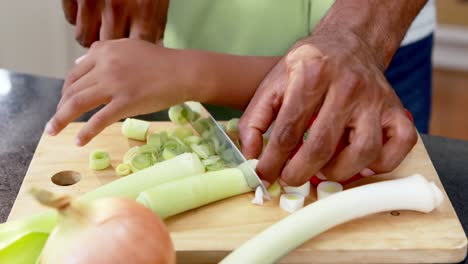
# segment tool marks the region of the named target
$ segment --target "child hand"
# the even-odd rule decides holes
[[[104,104],[107,105],[91,117],[87,123],[77,135],[76,144],[80,146],[87,144],[91,139],[109,125],[125,117],[158,111],[188,100],[188,87],[192,84],[190,70],[194,67],[187,67],[191,59],[187,56],[180,56],[183,51],[174,50],[163,48],[141,40],[121,39],[108,41],[95,42],[85,56],[77,60],[76,64],[67,77],[63,86],[62,95],[55,114],[48,123],[46,127],[46,132],[51,135],[56,135],[71,122],[84,113]]]

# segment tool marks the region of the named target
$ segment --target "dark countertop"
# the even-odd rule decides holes
[[[45,125],[55,110],[56,105],[60,97],[60,92],[63,80],[54,79],[10,72],[0,69],[0,130],[1,134],[0,141],[0,223],[6,220],[15,199]],[[423,141],[461,222],[466,233],[468,233],[468,175],[468,141],[462,141],[426,135],[422,135]],[[227,119],[240,113],[228,114],[222,109],[209,107],[217,119]],[[149,120],[166,120],[167,113],[161,112],[155,114],[147,115],[140,117]],[[78,120],[82,121],[87,120],[91,114],[86,114]],[[466,259],[463,263],[468,263]]]

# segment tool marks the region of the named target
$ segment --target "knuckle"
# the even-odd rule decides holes
[[[394,170],[398,166],[398,162],[394,161],[386,161],[388,162],[383,162],[376,164],[376,168],[377,166],[378,170],[375,170],[379,173],[388,173]]]
[[[98,50],[102,49],[105,45],[105,41],[96,41],[92,43],[90,47],[90,49],[94,50]]]
[[[297,134],[296,129],[292,128],[294,127],[286,123],[286,125],[279,127],[278,128],[277,133],[275,133],[275,136],[273,140],[280,149],[281,150],[285,152],[289,152],[293,150],[296,146],[298,142],[298,138],[299,138]]]
[[[417,142],[418,139],[416,131],[413,126],[409,126],[409,127],[402,129],[399,132],[399,137],[400,143],[409,146],[414,146]]]
[[[346,71],[343,77],[342,91],[346,94],[345,95],[351,96],[355,94],[363,84],[363,77],[358,74],[350,71]]]
[[[307,156],[311,159],[323,161],[327,161],[332,157],[334,153],[334,149],[333,145],[331,141],[331,138],[323,134],[322,134],[312,140],[308,140],[306,145],[307,147],[305,148]]]
[[[81,29],[77,27],[75,35],[75,39],[81,46],[85,47],[89,47],[92,45],[94,40],[90,37]]]
[[[70,104],[72,109],[80,109],[84,106],[84,102],[81,96],[77,95],[76,95],[71,98],[70,99]]]
[[[282,177],[287,184],[288,186],[297,187],[302,185],[306,182],[305,181],[298,177],[291,177],[285,178],[288,176],[282,176]]]
[[[374,161],[377,158],[381,149],[381,144],[376,140],[370,139],[372,138],[361,138],[363,139],[359,139],[355,142],[356,150],[356,155],[357,155],[363,159]]]

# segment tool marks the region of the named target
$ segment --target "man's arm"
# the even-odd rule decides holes
[[[402,0],[383,1],[375,0],[337,0],[324,18],[320,21],[311,34],[313,36],[328,35],[331,33],[343,37],[344,42],[349,34],[353,34],[371,49],[372,53],[380,64],[382,71],[386,69],[396,51],[400,46],[400,44],[413,20],[424,6],[427,0],[414,0],[410,1]]]

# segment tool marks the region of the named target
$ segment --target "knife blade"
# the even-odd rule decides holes
[[[182,104],[182,107],[189,111],[196,112],[200,114],[199,120],[203,119],[207,123],[210,128],[210,135],[215,138],[220,143],[220,148],[224,150],[225,155],[220,155],[221,159],[227,164],[238,167],[243,171],[248,185],[255,190],[259,185],[264,193],[264,197],[268,200],[272,200],[267,189],[254,169],[250,166],[242,166],[242,164],[247,164],[247,161],[239,149],[229,137],[220,125],[203,105],[197,102],[187,102]],[[203,126],[194,124],[198,121],[194,121],[190,119],[187,120],[192,127],[196,131],[201,135],[206,132]]]

